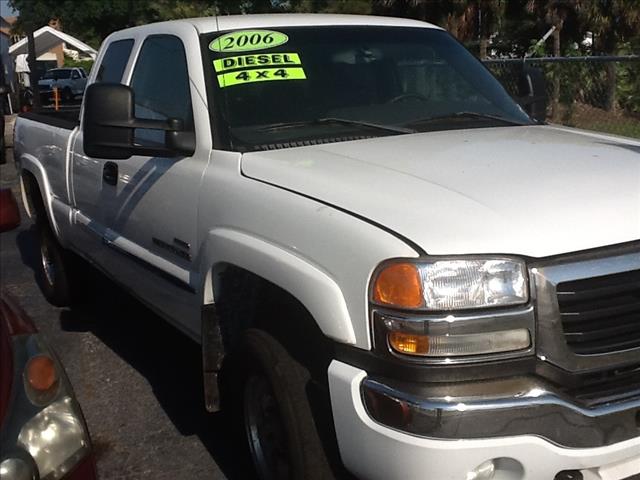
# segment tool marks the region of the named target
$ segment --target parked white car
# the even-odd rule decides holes
[[[640,141],[544,124],[526,114],[482,64],[441,28],[417,21],[376,17],[316,15],[249,15],[185,20],[142,26],[114,33],[104,41],[83,102],[83,117],[27,113],[17,118],[15,152],[27,208],[39,226],[45,297],[58,306],[73,302],[74,288],[85,280],[73,271],[74,253],[92,263],[202,346],[205,400],[208,410],[230,409],[243,424],[260,479],[332,479],[343,466],[359,478],[377,480],[557,480],[574,478],[618,480],[640,473]]]
[[[40,90],[40,94],[46,99],[51,99],[53,94],[53,89],[58,88],[61,100],[64,102],[69,102],[84,93],[87,83],[87,74],[83,68],[73,67],[75,68],[59,68],[48,70],[38,83]]]

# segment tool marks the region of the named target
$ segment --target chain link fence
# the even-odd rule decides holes
[[[564,57],[527,58],[526,65],[541,69],[545,75],[548,100],[547,121],[575,127],[631,137],[640,138],[640,56]],[[524,59],[491,59],[483,61],[513,97],[518,95],[518,80]]]

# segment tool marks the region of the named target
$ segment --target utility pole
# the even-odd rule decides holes
[[[37,70],[37,62],[33,25],[29,25],[28,32],[28,61],[30,72],[29,76],[33,95],[33,106],[35,110],[39,110],[41,107],[41,103],[39,87],[38,83],[39,79],[39,74]]]

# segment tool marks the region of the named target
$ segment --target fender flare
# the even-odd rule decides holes
[[[205,303],[214,303],[217,273],[223,265],[231,264],[251,272],[271,282],[287,291],[305,306],[317,323],[324,335],[339,342],[347,344],[356,344],[356,339],[352,323],[344,297],[339,286],[327,272],[292,250],[244,232],[227,228],[217,228],[210,231],[205,251],[206,265],[211,265],[206,274],[204,287]]]
[[[31,216],[26,199],[26,195],[24,185],[22,185],[23,180],[22,173],[27,172],[34,176],[41,194],[43,203],[45,207],[47,217],[56,237],[60,238],[60,231],[53,214],[53,197],[44,167],[37,158],[29,154],[24,153],[19,159],[22,196],[24,207]]]

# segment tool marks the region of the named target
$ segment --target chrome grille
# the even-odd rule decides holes
[[[579,253],[531,263],[532,282],[534,286],[537,318],[537,354],[540,359],[572,374],[583,375],[626,368],[640,363],[640,304],[638,280],[640,273],[640,241],[627,244],[612,246],[595,253]]]
[[[565,340],[570,350],[579,355],[610,353],[640,347],[640,270],[559,283],[556,288],[559,309]]]
[[[635,398],[640,398],[640,364],[627,367],[612,369],[581,376],[580,381],[577,385],[563,388],[563,390],[580,403],[588,407],[591,407],[607,403],[624,401]]]

